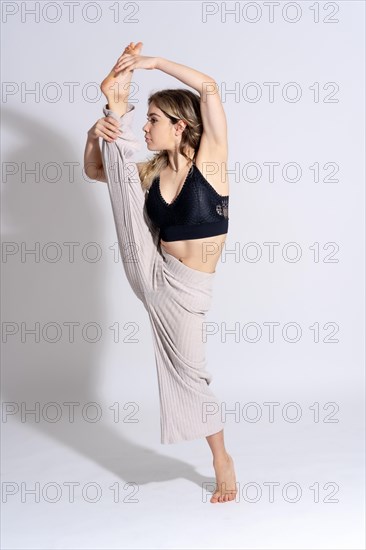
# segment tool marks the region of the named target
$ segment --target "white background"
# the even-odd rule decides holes
[[[7,549],[146,548],[364,549],[364,283],[364,30],[365,9],[363,1],[277,3],[271,20],[268,2],[77,2],[72,20],[66,2],[38,3],[39,20],[23,11],[35,9],[35,2],[2,2],[2,11],[2,354],[2,547]],[[159,398],[149,323],[145,310],[130,289],[121,262],[114,262],[117,241],[107,186],[83,175],[83,157],[87,131],[103,114],[104,99],[98,87],[129,41],[144,42],[143,55],[159,56],[194,68],[217,79],[228,122],[230,186],[229,234],[216,274],[213,306],[206,320],[217,330],[207,341],[208,370],[213,374],[212,388],[226,408],[240,413],[226,415],[225,445],[234,458],[240,491],[238,502],[212,505],[202,484],[214,481],[211,453],[204,439],[167,446],[160,445]],[[148,94],[160,89],[187,85],[160,71],[134,71],[135,130],[143,145],[135,160],[144,160],[152,154],[144,146],[142,127],[146,119]],[[99,342],[89,343],[82,335],[82,326],[97,322],[102,332]],[[93,423],[81,415],[84,405],[96,402],[103,416]],[[92,504],[95,491],[82,495],[88,483],[99,484],[101,498]],[[38,322],[41,330],[38,341],[30,334],[22,336],[22,326],[32,330]],[[41,333],[48,323],[59,323],[59,341],[52,343],[56,330]],[[292,502],[295,491],[281,492],[287,483],[297,484],[298,502]],[[76,402],[75,422],[70,422],[66,402]],[[128,482],[137,483],[136,502],[130,502]],[[96,243],[102,255],[98,262],[86,261],[96,253],[90,243]],[[68,242],[77,243],[74,262],[69,261]],[[75,499],[72,503],[65,483],[75,482]],[[72,343],[66,323],[78,322]],[[120,324],[120,342],[113,341],[113,324]],[[57,402],[61,418],[52,423],[56,407],[43,407]],[[267,483],[278,483],[271,503]],[[282,170],[290,162],[300,169],[296,182],[294,169]],[[277,163],[272,182],[266,164]],[[295,330],[285,325],[294,322],[301,332],[294,343]],[[271,343],[267,323],[277,323]],[[56,493],[47,483],[59,486],[58,501],[50,502]],[[288,243],[297,243],[298,261],[290,261],[295,251]],[[25,491],[39,485],[39,499]],[[115,502],[111,486],[120,488],[119,502]],[[259,420],[250,423],[256,411],[246,404],[255,402]],[[134,402],[136,423],[128,420],[134,409],[125,405]],[[258,261],[253,262],[254,248],[247,243],[257,243]],[[49,245],[56,242],[61,258],[53,263],[56,248]],[[22,248],[41,251],[21,257]],[[267,403],[276,403],[272,422]],[[25,413],[39,406],[40,416]],[[276,243],[271,261],[268,243]],[[204,19],[205,8],[216,12]],[[313,177],[318,162],[319,182]],[[269,83],[276,83],[271,99]],[[236,15],[223,15],[236,7]],[[238,333],[224,335],[237,326]]]

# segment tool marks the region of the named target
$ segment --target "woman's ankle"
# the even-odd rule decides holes
[[[213,458],[213,461],[217,463],[222,462],[228,462],[230,458],[230,456],[229,454],[226,450],[218,454],[216,453]]]

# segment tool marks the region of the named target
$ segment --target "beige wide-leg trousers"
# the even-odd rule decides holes
[[[222,431],[220,403],[209,388],[213,376],[206,370],[205,347],[202,331],[205,315],[211,306],[213,285],[215,273],[207,273],[188,267],[172,255],[165,252],[159,244],[159,230],[152,223],[145,210],[145,193],[142,188],[136,163],[130,159],[141,147],[132,130],[132,123],[135,106],[128,102],[126,113],[120,117],[106,106],[103,109],[104,115],[113,117],[119,122],[122,135],[113,142],[102,141],[102,155],[123,266],[130,285],[136,296],[143,304],[149,316],[154,345],[160,401],[161,444],[167,444],[204,437]]]

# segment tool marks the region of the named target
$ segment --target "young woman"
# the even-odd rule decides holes
[[[132,289],[147,311],[151,323],[159,388],[161,419],[161,444],[206,437],[212,453],[217,486],[210,502],[226,502],[234,499],[237,491],[233,460],[225,449],[220,404],[209,387],[213,376],[207,371],[202,328],[206,312],[210,309],[215,271],[228,230],[228,211],[229,189],[226,179],[227,141],[226,118],[214,79],[189,67],[162,58],[141,56],[142,43],[129,43],[107,77],[102,82],[101,89],[108,102],[103,109],[105,116],[96,122],[89,131],[84,156],[84,169],[89,178],[107,183],[125,273]],[[197,92],[186,89],[165,89],[149,95],[147,121],[143,128],[148,149],[157,153],[147,162],[136,163],[130,159],[141,146],[131,129],[135,106],[128,101],[132,74],[135,69],[160,70],[176,78]],[[103,138],[101,151],[99,145],[99,137]]]

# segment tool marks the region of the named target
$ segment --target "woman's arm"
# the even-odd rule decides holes
[[[185,84],[193,88],[200,94],[201,100],[200,104],[203,127],[203,139],[206,140],[209,146],[217,148],[223,151],[227,150],[227,125],[225,113],[222,105],[217,84],[213,78],[190,67],[170,61],[159,56],[156,60],[156,68],[176,78]]]
[[[189,67],[166,59],[161,57],[157,57],[156,64],[156,69],[160,70],[176,78],[185,84],[195,89],[201,96],[204,92],[205,84],[210,85],[215,82],[213,78],[208,75]]]
[[[88,178],[99,181],[107,183],[107,180],[104,171],[102,160],[101,152],[99,142],[99,138],[92,138],[88,133],[87,141],[85,146],[84,157],[84,170]]]
[[[88,133],[84,154],[84,171],[88,178],[102,182],[107,183],[107,179],[104,170],[99,140],[99,138],[93,138]],[[140,177],[142,167],[146,161],[142,161],[140,162],[136,162],[137,169]]]
[[[99,142],[99,138],[101,137],[109,142],[115,141],[120,134],[119,125],[120,123],[113,117],[105,117],[98,120],[87,132],[87,139],[84,152],[84,170],[86,175],[91,179],[107,183]]]
[[[136,69],[158,69],[176,78],[188,86],[192,87],[200,94],[201,102],[201,113],[203,125],[203,140],[211,150],[215,150],[220,155],[225,156],[227,152],[227,126],[225,113],[221,101],[217,84],[212,77],[182,64],[176,63],[161,57],[142,56],[137,53],[128,54],[118,60],[114,68],[117,75],[121,71],[132,71]]]

